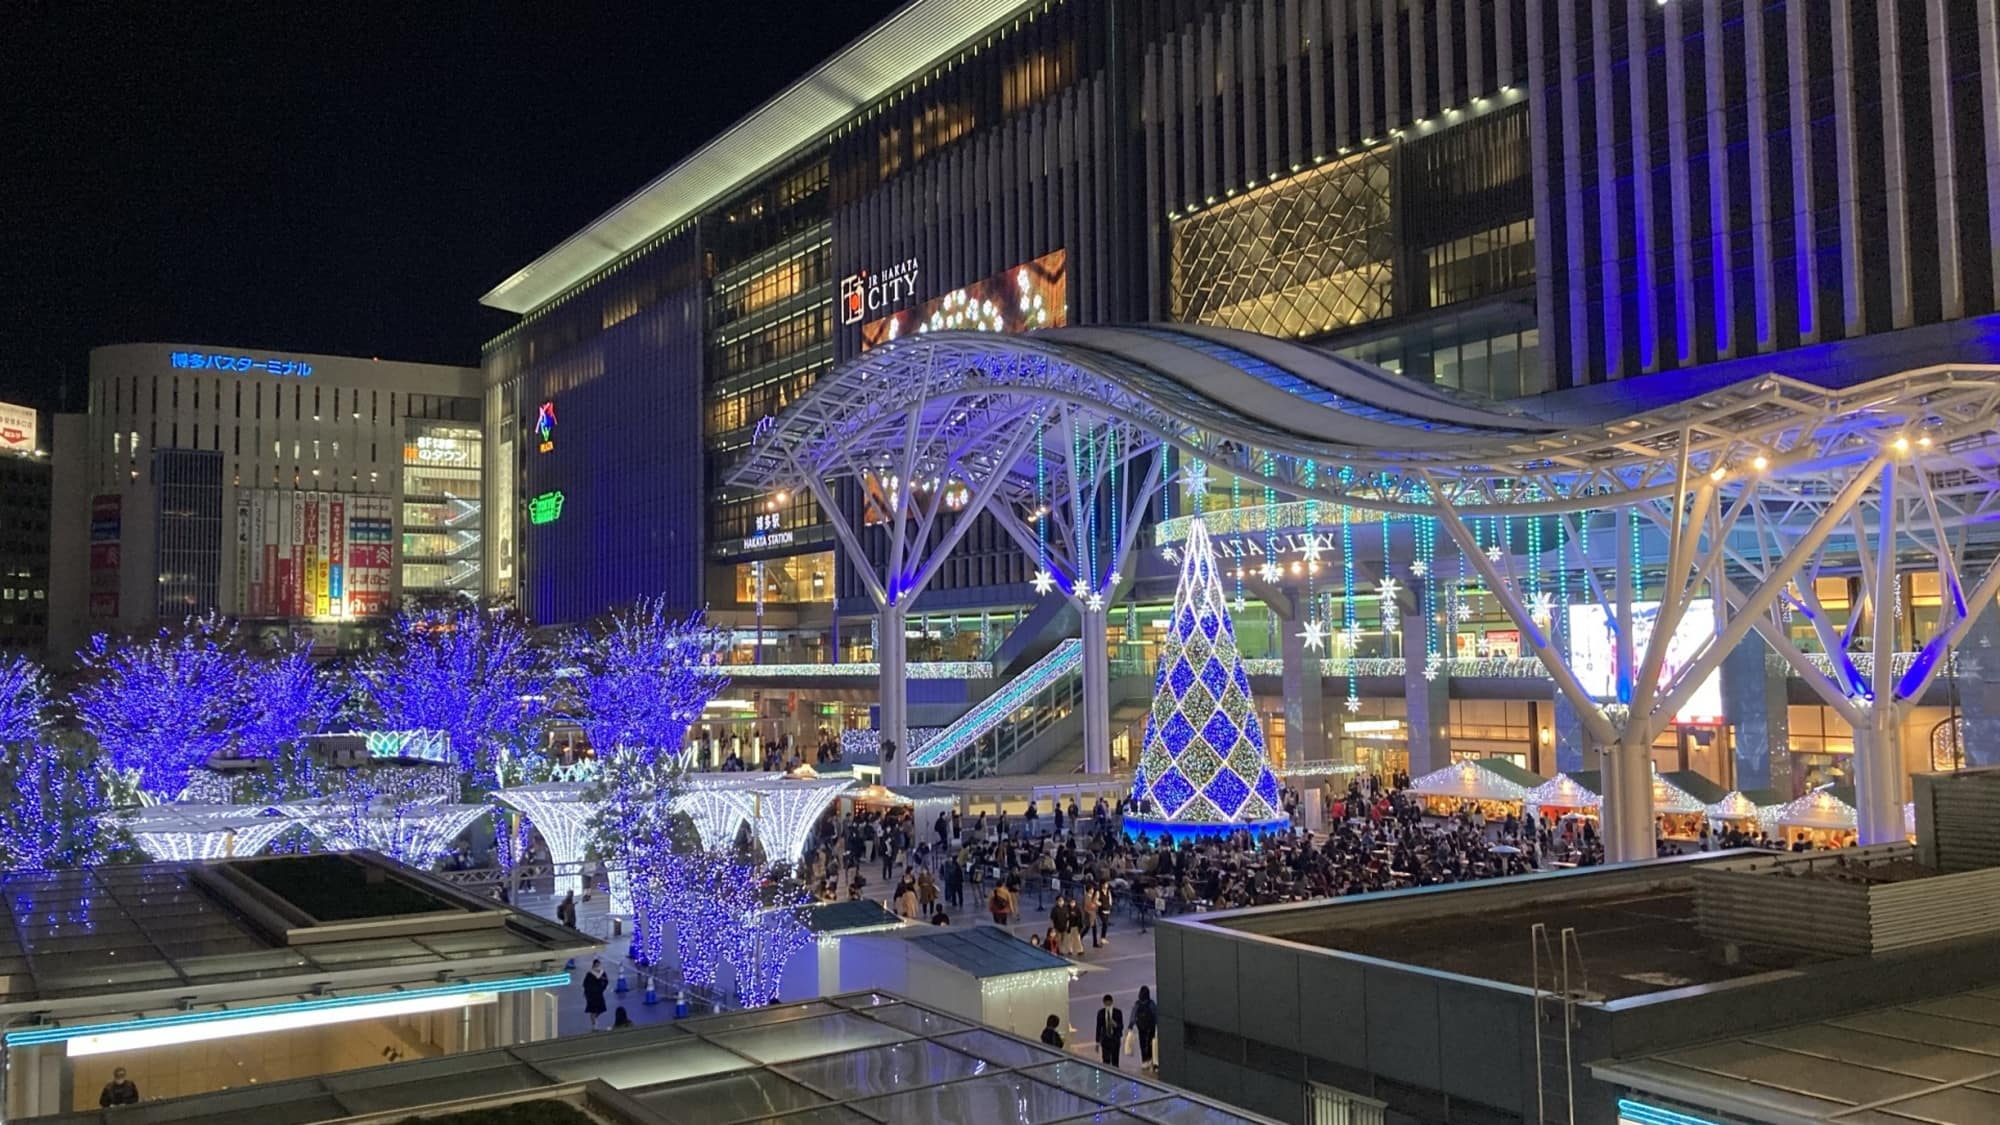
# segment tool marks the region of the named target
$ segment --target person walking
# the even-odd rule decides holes
[[[938,895],[937,885],[930,871],[926,868],[920,872],[917,882],[917,891],[921,910],[927,915],[937,903]]]
[[[1100,884],[1095,917],[1095,937],[1097,945],[1109,945],[1108,930],[1114,902],[1112,886],[1108,883]]]
[[[1062,1050],[1065,1046],[1064,1039],[1060,1032],[1060,1016],[1052,1014],[1048,1017],[1040,1038],[1043,1043]]]
[[[1142,1071],[1155,1069],[1153,1058],[1153,1048],[1157,1027],[1157,1010],[1148,986],[1142,985],[1131,1010],[1131,1021],[1136,1033]]]
[[[1101,947],[1101,943],[1096,922],[1100,904],[1100,893],[1095,885],[1086,888],[1083,898],[1082,909],[1084,928],[1088,928],[1093,948]]]
[[[964,909],[964,868],[955,855],[954,856],[947,860],[944,871],[945,904],[953,909]]]
[[[989,899],[988,907],[995,925],[1005,927],[1012,910],[1011,896],[1004,884],[997,884]]]
[[[1103,1006],[1097,1014],[1095,1039],[1100,1050],[1101,1061],[1106,1065],[1115,1068],[1119,1065],[1120,1050],[1125,1030],[1124,1013],[1115,1007],[1113,995],[1107,994],[1103,996]]]
[[[560,923],[572,929],[577,927],[577,908],[574,891],[566,892],[562,902],[557,905],[557,918]]]
[[[599,959],[594,959],[582,982],[585,1001],[585,1011],[589,1019],[592,1031],[597,1029],[597,1021],[606,1011],[605,995],[609,984],[609,979]]]

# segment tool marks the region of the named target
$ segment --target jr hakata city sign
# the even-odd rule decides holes
[[[842,323],[848,325],[860,323],[871,314],[881,312],[915,296],[919,271],[919,259],[910,258],[894,266],[875,272],[862,271],[844,278],[840,286],[840,302]]]

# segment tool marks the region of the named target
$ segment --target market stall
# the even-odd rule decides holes
[[[860,988],[861,984],[843,984],[841,972],[841,945],[845,940],[861,934],[880,934],[901,930],[912,925],[871,899],[818,905],[808,912],[807,925],[814,939],[797,951],[788,962],[780,983],[779,1000],[785,1002],[838,994]]]
[[[1748,791],[1732,790],[1716,801],[1709,804],[1705,811],[1714,831],[1720,833],[1731,828],[1747,833],[1762,832],[1766,837],[1775,836],[1774,820],[1778,810],[1787,800],[1784,794],[1774,789],[1754,789]]]
[[[959,807],[960,793],[934,785],[921,784],[893,787],[872,784],[843,794],[840,802],[843,815],[851,816],[858,811],[884,812],[894,809],[910,809],[912,816],[912,824],[923,834],[928,834],[940,813],[947,816]]]
[[[1853,846],[1858,840],[1854,787],[1829,785],[1819,787],[1779,808],[1773,818],[1777,839],[1788,845],[1802,843],[1815,848],[1840,848]]]
[[[1503,759],[1481,758],[1464,760],[1414,779],[1408,793],[1420,800],[1427,814],[1450,816],[1469,806],[1476,808],[1489,819],[1499,819],[1511,814],[1521,816],[1530,793],[1545,783],[1545,779]]]
[[[839,969],[843,989],[880,989],[1022,1036],[1039,1035],[1048,1014],[1069,1012],[1072,963],[993,925],[947,928],[918,926],[883,932],[851,935],[840,942]]]
[[[1707,807],[1727,795],[1718,785],[1696,771],[1672,771],[1665,773],[1654,772],[1652,782],[1654,811],[1661,835],[1666,839],[1691,841],[1699,839],[1703,825],[1707,822]]]
[[[1533,789],[1526,796],[1525,803],[1531,815],[1561,819],[1573,816],[1581,816],[1596,819],[1601,802],[1601,780],[1597,770],[1574,773],[1559,773]]]

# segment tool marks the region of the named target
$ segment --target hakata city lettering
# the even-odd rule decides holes
[[[861,271],[842,280],[840,291],[842,324],[860,323],[871,313],[880,311],[915,296],[919,271],[919,259],[911,258],[895,266],[876,272]]]

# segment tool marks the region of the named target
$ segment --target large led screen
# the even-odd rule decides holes
[[[1599,700],[1616,699],[1615,667],[1616,639],[1607,610],[1599,604],[1569,605],[1570,663],[1584,690]],[[1692,661],[1719,627],[1713,603],[1708,599],[1691,600],[1670,642],[1659,680],[1663,690],[1675,682],[1680,669]],[[1674,721],[1684,724],[1712,724],[1721,722],[1722,704],[1719,673],[1711,673],[1677,713]],[[1655,627],[1659,608],[1658,602],[1637,602],[1633,606],[1635,659],[1642,662]]]
[[[1057,250],[993,276],[952,291],[940,297],[864,324],[861,333],[862,351],[908,335],[932,331],[961,330],[1013,333],[1066,325],[1066,252]]]

